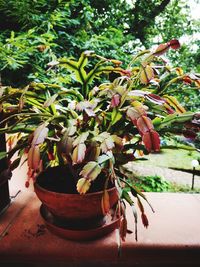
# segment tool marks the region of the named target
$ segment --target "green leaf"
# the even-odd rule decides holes
[[[122,118],[122,115],[115,107],[112,112],[111,117],[112,123],[113,125],[117,122]]]
[[[0,160],[6,157],[7,156],[7,152],[0,152]]]

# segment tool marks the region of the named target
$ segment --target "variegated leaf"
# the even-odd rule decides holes
[[[118,105],[119,107],[121,96],[118,94],[116,94],[112,96],[110,107],[113,108],[117,107]]]
[[[90,181],[84,178],[80,178],[82,179],[79,179],[76,188],[77,186],[77,191],[81,194],[85,194],[89,189],[91,185]]]
[[[96,179],[97,177],[101,172],[101,168],[98,163],[94,161],[91,161],[89,162],[85,165],[80,173],[80,176],[84,177],[84,178],[89,180],[92,181]]]
[[[83,132],[85,133],[80,134],[75,140],[73,143],[73,145],[74,147],[80,144],[83,144],[86,140],[88,137],[89,133],[87,132]]]
[[[63,154],[69,155],[72,151],[73,147],[73,143],[74,139],[68,135],[68,134],[67,130],[63,135],[63,137],[62,137],[60,142],[58,144],[58,148],[60,152],[61,153],[65,153]]]
[[[73,164],[77,164],[82,162],[84,160],[86,151],[86,145],[83,143],[81,143],[77,145],[74,149],[72,154],[72,158]]]
[[[127,110],[127,115],[130,120],[131,118],[131,121],[135,124],[137,119],[141,116],[146,114],[145,110],[142,108],[134,108],[132,107]]]
[[[143,67],[143,68],[140,75],[140,79],[141,83],[146,85],[147,84],[151,81],[150,80],[154,78],[154,72],[152,67],[148,65],[145,67]]]
[[[47,127],[46,128],[46,123],[41,124],[34,132],[33,135],[32,146],[38,145],[44,142],[45,139],[48,135],[48,131],[49,131]]]
[[[58,94],[55,94],[53,95],[45,101],[44,105],[42,105],[46,108],[53,104],[56,99],[58,96]]]
[[[104,139],[100,146],[101,149],[103,153],[105,153],[110,150],[111,150],[115,147],[112,136],[108,136],[108,137]]]
[[[167,95],[164,95],[164,97],[166,100],[167,104],[168,104],[175,109],[178,113],[182,113],[186,112],[185,108],[181,105],[175,97]]]

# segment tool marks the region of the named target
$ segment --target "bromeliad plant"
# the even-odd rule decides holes
[[[107,188],[110,181],[118,188],[120,202],[120,211],[123,217],[121,228],[121,234],[123,239],[126,231],[125,199],[132,207],[136,222],[137,218],[134,202],[127,191],[128,186],[132,195],[137,198],[144,226],[148,227],[148,223],[141,200],[147,198],[134,185],[129,182],[121,166],[137,159],[136,152],[147,153],[160,151],[160,135],[166,134],[187,133],[194,135],[195,133],[188,130],[184,123],[193,120],[194,114],[190,112],[186,112],[174,96],[168,95],[167,91],[182,83],[199,86],[199,76],[180,73],[180,68],[169,68],[162,56],[169,48],[176,49],[181,45],[176,39],[167,43],[159,45],[153,52],[148,50],[143,51],[134,57],[126,69],[121,67],[122,62],[114,59],[107,59],[97,55],[91,51],[83,52],[79,60],[64,58],[49,63],[50,70],[59,67],[62,72],[66,72],[66,86],[62,85],[42,83],[32,83],[23,89],[7,87],[2,87],[0,101],[5,117],[1,125],[6,124],[0,131],[12,135],[8,138],[10,142],[9,152],[1,153],[1,157],[7,156],[9,161],[16,151],[19,155],[10,165],[10,170],[18,166],[23,155],[27,153],[28,174],[27,187],[30,179],[34,180],[41,171],[53,166],[61,166],[66,165],[70,168],[78,193],[83,194],[90,192],[91,184],[102,177],[106,177],[104,184],[102,199],[102,209],[105,214],[109,211],[109,200]],[[17,132],[17,143],[13,146],[10,138]]]

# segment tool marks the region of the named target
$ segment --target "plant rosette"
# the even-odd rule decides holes
[[[93,184],[100,184],[101,198],[100,202],[102,214],[107,214],[115,203],[116,209],[114,216],[120,217],[120,232],[123,240],[127,231],[127,225],[125,208],[127,202],[131,205],[136,223],[137,217],[135,202],[136,197],[144,226],[148,227],[148,220],[145,214],[141,199],[147,200],[144,194],[140,192],[134,184],[129,182],[129,178],[121,166],[131,161],[137,160],[138,156],[136,156],[160,151],[160,136],[182,134],[195,138],[199,125],[195,124],[194,128],[188,129],[187,124],[193,125],[196,115],[191,112],[187,112],[174,96],[167,94],[180,86],[189,86],[193,89],[199,87],[199,76],[195,74],[184,74],[180,68],[171,68],[161,56],[169,49],[177,49],[181,46],[177,40],[172,40],[168,43],[159,45],[154,51],[145,50],[134,56],[126,69],[122,68],[122,62],[115,59],[108,59],[97,55],[92,51],[84,51],[77,61],[70,58],[61,58],[48,64],[49,69],[59,68],[66,76],[66,84],[36,83],[34,82],[24,88],[1,87],[0,96],[1,108],[6,116],[0,125],[7,124],[0,129],[0,133],[17,134],[17,141],[15,145],[10,144],[10,151],[0,153],[1,158],[7,156],[9,161],[17,151],[19,156],[10,165],[11,171],[20,164],[23,155],[27,154],[28,178],[26,183],[28,187],[30,179],[37,180],[36,177],[50,168],[57,166],[61,167],[65,166],[69,171],[72,182],[68,187],[72,194],[78,193],[82,196],[92,193]],[[112,185],[116,187],[117,198],[111,205],[109,191]]]

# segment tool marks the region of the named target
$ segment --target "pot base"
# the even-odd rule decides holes
[[[101,237],[111,232],[117,228],[118,227],[119,227],[120,218],[119,218],[112,220],[112,218],[110,214],[106,215],[103,219],[104,224],[96,227],[95,228],[93,224],[93,227],[89,229],[77,229],[77,225],[74,226],[76,227],[72,227],[72,224],[68,222],[61,220],[57,218],[42,204],[40,208],[40,213],[49,231],[61,237],[66,239],[80,241],[93,240]]]

